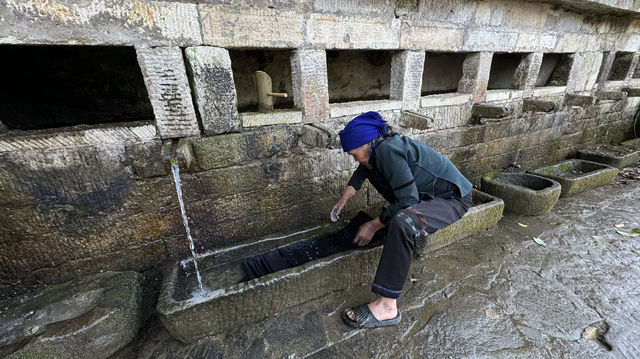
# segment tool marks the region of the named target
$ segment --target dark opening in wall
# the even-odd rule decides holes
[[[573,62],[573,54],[563,53],[545,53],[543,57],[535,87],[554,86],[566,86]]]
[[[515,73],[523,58],[524,54],[518,53],[494,53],[492,60],[488,85],[487,89],[516,89],[518,86],[515,79]]]
[[[624,80],[630,68],[633,57],[633,53],[629,52],[617,52],[614,59],[608,78],[609,81],[615,81]]]
[[[367,100],[389,99],[390,95],[391,61],[393,53],[389,51],[360,51],[356,50],[336,51],[326,51],[329,100],[332,103]]]
[[[79,46],[43,46],[1,45],[0,50],[0,74],[2,81],[0,88],[0,119],[9,129],[30,130],[71,126],[83,124],[88,125],[121,122],[154,121],[153,112],[133,47]]]
[[[286,93],[288,97],[274,97],[274,109],[289,109],[294,108],[294,102],[292,90],[291,65],[291,50],[229,50],[234,81],[237,95],[239,112],[254,112],[258,111],[258,107],[255,71],[264,71],[271,77],[272,83],[272,92],[277,93]]]
[[[426,95],[457,92],[458,84],[462,76],[463,63],[466,57],[465,53],[427,53],[425,59],[425,63],[422,80],[422,85],[421,92],[423,96]]]

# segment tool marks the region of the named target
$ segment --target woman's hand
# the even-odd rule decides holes
[[[332,222],[336,222],[338,220],[339,216],[340,213],[346,203],[342,201],[342,199],[335,204],[330,214],[330,218]]]
[[[364,246],[368,244],[372,239],[375,233],[385,225],[380,222],[379,218],[372,219],[374,220],[369,221],[362,225],[360,227],[355,237],[353,242],[359,246]]]
[[[351,186],[347,186],[342,195],[340,199],[334,206],[330,214],[330,218],[332,222],[336,222],[338,219],[341,211],[348,201],[356,192],[355,188]]]

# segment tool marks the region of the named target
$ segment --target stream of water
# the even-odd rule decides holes
[[[173,162],[171,166],[177,194],[180,206],[183,222],[186,232],[193,260],[199,286],[201,292],[205,291],[204,290],[200,273],[198,268],[198,264],[196,258],[196,253],[193,239],[191,235],[188,220],[186,213],[182,195],[181,182],[180,178],[179,167],[177,163]]]

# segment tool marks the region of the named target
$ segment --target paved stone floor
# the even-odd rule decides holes
[[[345,291],[336,292],[278,313],[271,318],[236,331],[190,344],[182,344],[170,336],[157,319],[149,321],[134,343],[120,351],[116,358],[342,358],[640,358],[640,237],[632,238],[617,234],[614,224],[624,223],[623,231],[640,226],[640,182],[621,183],[618,179],[614,184],[561,200],[548,215],[532,217],[506,215],[496,227],[458,242],[414,263],[399,306],[404,320],[395,327],[361,330],[348,329],[340,319],[342,308],[373,299],[368,282]],[[581,338],[582,330],[593,325],[608,329],[600,341]],[[532,237],[541,238],[547,246],[538,245]]]

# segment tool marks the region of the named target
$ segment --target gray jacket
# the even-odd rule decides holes
[[[449,181],[458,187],[461,197],[465,196],[471,191],[472,185],[459,171],[450,160],[425,144],[404,136],[395,135],[383,138],[379,138],[370,154],[369,164],[371,169],[361,163],[352,176],[348,184],[359,190],[366,178],[390,204],[383,211],[379,218],[382,223],[387,223],[396,212],[418,202],[422,199],[433,198],[435,181],[439,178]]]

